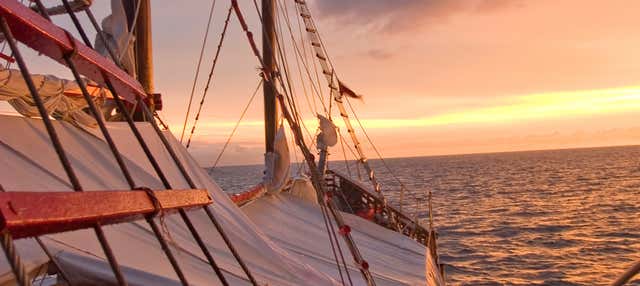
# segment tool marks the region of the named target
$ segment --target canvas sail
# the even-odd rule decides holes
[[[340,285],[335,267],[327,257],[330,252],[326,235],[319,224],[319,209],[314,204],[282,195],[264,197],[246,207],[243,213],[197,164],[169,132],[164,132],[199,188],[209,189],[214,202],[212,209],[240,254],[258,281],[272,285]],[[64,172],[51,146],[41,121],[37,119],[0,115],[0,128],[5,131],[0,134],[0,178],[5,191],[71,191]],[[371,269],[380,285],[424,285],[425,256],[420,245],[397,234],[387,231],[357,217],[347,216],[357,233],[356,237],[371,265]],[[103,227],[130,285],[179,285],[179,281],[161,250],[149,227],[143,221]],[[55,125],[81,182],[87,191],[129,189],[122,176],[106,144],[98,134],[92,134],[60,121],[54,121]],[[62,265],[78,279],[90,284],[116,283],[92,230],[81,230],[41,237],[45,244],[55,253]],[[194,285],[217,285],[218,281],[200,250],[179,218],[173,215],[166,217],[165,221],[171,234],[172,248],[190,283]],[[124,123],[112,122],[108,126],[137,184],[154,189],[163,189],[132,133]],[[250,285],[242,271],[203,212],[191,211],[188,214],[232,285]],[[188,185],[164,148],[149,123],[139,122],[138,126],[174,189],[189,189]],[[17,246],[26,265],[32,269],[47,261],[46,257],[32,239],[17,240]],[[12,280],[11,269],[3,259],[0,263],[0,283]],[[413,255],[399,256],[398,249],[409,249]],[[352,275],[358,281],[356,285],[364,285],[359,275]],[[415,273],[403,279],[397,278],[407,275],[407,269]]]
[[[209,189],[214,202],[212,209],[240,254],[259,281],[273,285],[337,285],[334,279],[305,264],[276,245],[253,223],[246,217],[196,163],[172,136],[166,131],[166,135],[199,188]],[[64,172],[51,145],[41,120],[2,115],[0,119],[0,125],[3,131],[0,135],[0,181],[5,191],[71,191]],[[130,285],[178,285],[179,281],[148,226],[143,221],[103,227],[105,232],[122,267]],[[87,191],[102,190],[127,190],[128,186],[106,144],[97,134],[91,134],[66,123],[57,120],[54,124],[83,186]],[[116,283],[92,230],[81,230],[42,237],[43,241],[60,259],[66,270],[75,273],[74,277],[96,281]],[[217,285],[218,281],[200,250],[179,218],[171,214],[165,220],[170,231],[174,253],[192,285]],[[133,135],[124,123],[109,123],[109,130],[126,160],[126,164],[138,185],[156,189],[164,189]],[[250,285],[244,274],[204,213],[192,211],[187,213],[206,242],[209,249],[234,285]],[[142,122],[137,125],[174,189],[189,189],[189,185],[183,178],[150,125]],[[46,260],[43,254],[32,239],[17,240],[18,249],[25,263],[34,267]],[[12,279],[11,269],[3,259],[0,263],[0,282]]]

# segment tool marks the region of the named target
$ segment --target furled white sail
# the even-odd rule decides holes
[[[95,50],[102,54],[105,57],[109,58],[109,52],[106,45],[109,47],[122,64],[124,69],[132,76],[136,75],[134,50],[133,48],[134,38],[129,31],[127,17],[123,5],[123,1],[119,0],[111,0],[111,14],[104,18],[101,25],[103,35],[107,42],[108,43],[104,43],[100,35],[96,35],[95,44]]]
[[[39,94],[44,101],[44,105],[48,113],[53,116],[67,121],[90,127],[95,127],[96,123],[95,119],[84,111],[88,104],[80,94],[78,84],[74,81],[59,78],[52,75],[43,75],[37,74],[31,76]],[[6,101],[21,114],[30,117],[36,117],[40,116],[24,79],[19,70],[9,69],[0,69],[0,100]],[[91,88],[90,91],[95,101],[103,101],[107,93],[105,89],[101,88]],[[65,93],[72,91],[76,94],[71,96]]]
[[[265,155],[265,164],[266,168],[264,181],[267,191],[271,193],[279,192],[284,187],[288,181],[290,176],[289,172],[290,168],[290,155],[284,126],[280,126],[274,139],[274,151],[270,152]]]
[[[337,144],[338,140],[337,129],[333,122],[324,116],[318,114],[317,116],[319,120],[319,125],[320,133],[317,138],[317,144],[319,149],[325,147],[331,147]]]

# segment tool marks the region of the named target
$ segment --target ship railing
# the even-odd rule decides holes
[[[358,215],[388,229],[398,232],[424,245],[439,268],[440,273],[444,278],[444,267],[439,261],[437,247],[437,232],[433,229],[428,229],[424,227],[412,218],[396,208],[387,204],[387,207],[383,207],[384,203],[378,196],[364,185],[351,179],[346,175],[334,170],[327,170],[325,177],[329,190],[333,191],[338,204],[342,211]],[[392,224],[396,221],[397,225]],[[390,218],[397,218],[394,220]]]

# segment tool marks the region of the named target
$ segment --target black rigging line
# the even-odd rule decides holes
[[[78,84],[91,112],[96,120],[101,131],[127,182],[132,190],[136,189],[135,183],[128,169],[111,136],[101,115],[86,88],[84,81],[81,77],[72,59],[75,53],[70,53],[65,56],[65,62],[72,72],[75,79]],[[166,240],[162,234],[156,222],[154,221],[152,216],[144,217],[152,229],[162,248],[183,285],[188,285],[187,279],[170,249]],[[74,12],[71,8],[67,0],[62,0],[67,12],[73,20],[74,24],[81,35],[86,35],[84,29],[80,24]],[[86,45],[92,47],[86,37],[82,37]],[[68,34],[67,34],[72,43],[76,41]]]
[[[213,14],[216,2],[216,0],[213,0],[209,13],[208,19],[203,40],[198,61],[197,63],[196,70],[191,90],[187,108],[183,125],[180,138],[180,142],[182,143],[188,120],[192,103],[193,101],[196,86],[205,49],[209,33],[211,23],[213,18]]]
[[[123,104],[108,78],[105,75],[105,80],[108,87],[112,93],[117,105],[123,112],[131,129],[141,145],[145,153],[167,189],[172,189],[166,178],[138,130],[129,112],[125,109]],[[209,263],[224,286],[228,284],[220,269],[215,262],[212,256],[184,210],[180,209],[179,212],[181,217],[192,234],[197,243],[205,255]],[[158,238],[163,250],[166,254],[183,285],[189,285],[169,247],[160,230],[152,217],[146,217],[147,221],[150,225],[156,237]],[[149,114],[149,111],[144,102],[141,104]],[[152,123],[155,130],[159,131],[158,126]],[[77,79],[80,85],[79,74],[75,73]],[[128,180],[133,189],[133,180]],[[82,31],[82,26],[75,26],[80,30]],[[110,137],[107,132],[104,137],[108,138]],[[163,142],[166,143],[166,139],[162,136]],[[69,66],[74,67],[72,61]],[[123,172],[128,173],[124,167]],[[118,157],[119,153],[115,152],[114,153]],[[94,111],[95,116],[98,117],[97,113]]]
[[[198,110],[196,114],[192,128],[186,144],[186,148],[190,148],[191,141],[195,131],[205,100],[207,94],[214,74],[214,72],[225,37],[230,19],[233,9],[233,5],[231,5],[228,11],[226,16],[224,25],[214,58],[213,59],[212,64],[205,88],[199,104]]]
[[[264,80],[261,79],[258,85],[251,96],[247,104],[243,110],[231,133],[229,135],[223,147],[218,155],[215,160],[214,163],[211,168],[212,169],[216,168],[219,161],[224,153],[241,122],[254,99],[261,86],[263,86]]]
[[[288,14],[288,10],[282,11],[282,12],[285,19],[294,50],[295,51],[296,59],[300,58],[303,65],[306,73],[309,79],[310,84],[312,88],[312,94],[314,90],[317,97],[318,97],[321,104],[326,115],[331,119],[331,114],[330,109],[327,109],[326,105],[322,96],[322,89],[317,87],[316,88],[316,83],[313,79],[311,75],[306,57],[306,46],[303,39],[300,25],[298,16],[296,19],[298,19],[298,26],[301,37],[302,53],[296,42],[293,31],[291,27],[291,23],[290,18]],[[316,66],[313,59],[314,68],[318,82],[317,85],[320,86],[319,79]],[[285,9],[287,9],[286,2],[284,2]],[[312,97],[314,104],[315,106],[315,98]]]
[[[81,192],[83,189],[79,181],[77,176],[72,167],[64,149],[42,100],[36,88],[23,58],[19,50],[6,19],[3,16],[0,20],[0,26],[12,51],[17,62],[23,77],[44,124],[53,146],[73,187],[74,191]],[[111,248],[105,237],[101,227],[97,225],[93,228],[95,232],[119,284],[120,285],[127,285],[126,281],[114,256]],[[12,241],[8,234],[4,237],[4,242],[3,246],[12,246]],[[5,251],[9,256],[10,247],[5,247]]]

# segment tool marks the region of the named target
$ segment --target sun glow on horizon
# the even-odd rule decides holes
[[[621,113],[640,110],[640,86],[618,88],[578,91],[550,92],[509,97],[504,103],[484,108],[477,108],[445,113],[426,117],[412,118],[386,118],[374,119],[362,118],[361,122],[367,129],[412,128],[419,128],[452,125],[497,124],[510,124],[518,122],[556,118],[576,117],[593,115]],[[237,123],[230,121],[203,121],[201,127],[206,130],[230,130]],[[240,126],[252,128],[262,128],[264,122],[255,120],[241,122]],[[312,133],[317,127],[317,119],[306,118],[303,122]],[[344,124],[341,119],[334,116],[334,121],[339,128],[344,129]]]

